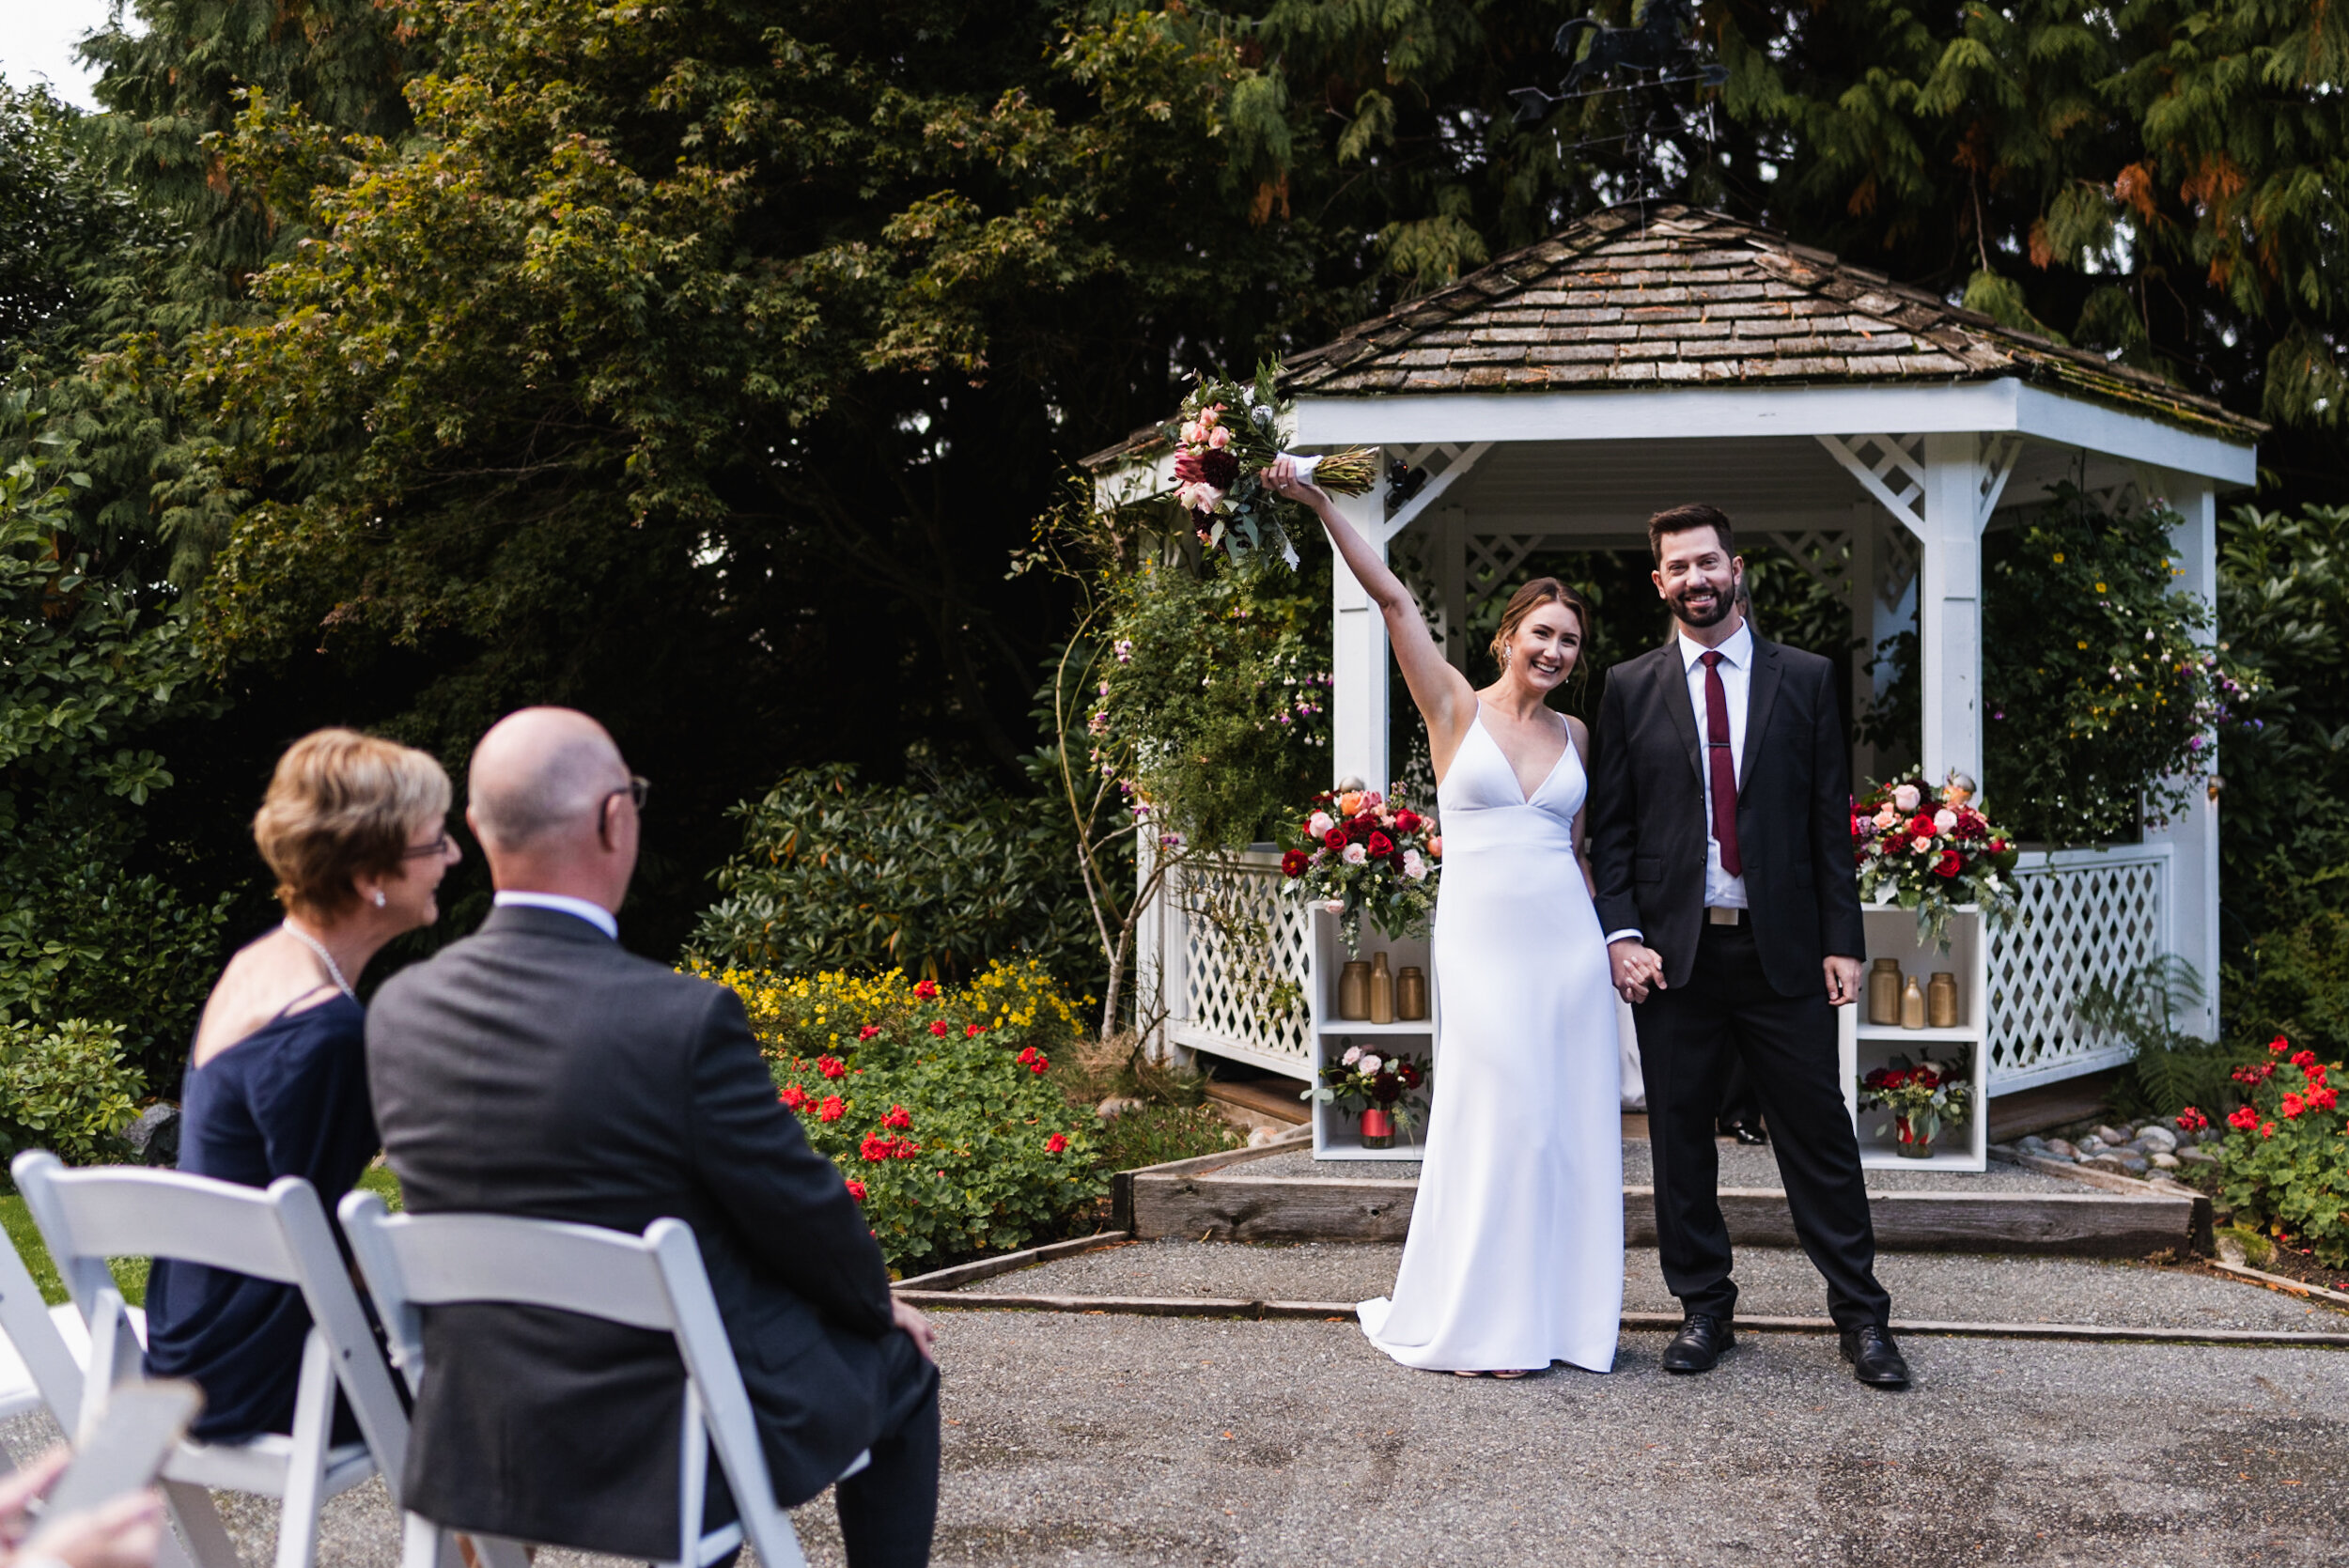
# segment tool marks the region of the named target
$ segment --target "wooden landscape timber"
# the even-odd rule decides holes
[[[2207,1200],[2151,1191],[2126,1194],[2093,1190],[2076,1193],[1881,1192],[1870,1195],[1877,1245],[1885,1250],[2010,1252],[2124,1257],[2192,1248],[2199,1227],[2207,1234]],[[1148,1170],[1128,1173],[1122,1217],[1137,1239],[1182,1238],[1262,1242],[1400,1242],[1408,1232],[1417,1184],[1408,1180],[1363,1178],[1252,1177],[1228,1166],[1184,1172]],[[1723,1189],[1719,1196],[1733,1241],[1740,1246],[1791,1247],[1797,1244],[1783,1192],[1773,1189]],[[1626,1246],[1656,1244],[1652,1188],[1624,1188]]]

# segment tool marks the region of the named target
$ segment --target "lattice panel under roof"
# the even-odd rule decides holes
[[[2114,985],[2165,950],[2167,862],[2156,859],[2129,859],[2107,864],[2042,869],[2021,873],[2022,919],[1993,934],[1989,962],[1991,1068],[1994,1078],[2068,1076],[2063,1072],[2127,1058],[2131,1047],[2084,1028],[2072,1017],[2071,1006],[2094,980]]]
[[[1304,1078],[1311,1077],[1312,1041],[1306,998],[1311,936],[1310,910],[1282,891],[1284,880],[1276,865],[1228,864],[1194,866],[1184,874],[1178,893],[1187,919],[1187,1019],[1173,1032],[1180,1044],[1237,1056]]]

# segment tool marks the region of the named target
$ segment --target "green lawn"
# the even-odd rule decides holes
[[[69,1295],[21,1195],[11,1192],[0,1197],[0,1229],[4,1229],[48,1303],[60,1304]],[[111,1267],[128,1304],[143,1307],[149,1265],[148,1258],[115,1259]],[[397,1179],[388,1168],[378,1166],[365,1171],[357,1186],[381,1194],[389,1207],[396,1211],[401,1206]]]

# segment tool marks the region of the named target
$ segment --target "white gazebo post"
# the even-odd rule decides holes
[[[2188,1032],[2216,1039],[2219,1020],[2220,930],[2215,916],[2219,895],[2219,855],[2217,736],[2214,732],[2202,752],[2201,770],[2186,779],[2190,794],[2174,817],[2146,831],[2147,842],[2172,845],[2170,951],[2186,959],[2203,979],[2206,995],[2201,1016],[2179,1020]],[[2212,482],[2203,476],[2164,472],[2155,477],[2168,504],[2182,519],[2171,534],[2176,585],[2215,609],[2217,599],[2216,496]],[[2216,645],[2215,624],[2206,640]]]
[[[1333,612],[1331,784],[1352,776],[1382,793],[1390,787],[1390,725],[1387,670],[1389,644],[1382,613],[1344,563],[1333,556]],[[1336,498],[1339,509],[1383,559],[1389,544],[1383,484],[1375,484],[1366,495]]]

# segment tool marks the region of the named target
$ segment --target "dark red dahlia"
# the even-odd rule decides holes
[[[1238,476],[1239,463],[1238,458],[1227,449],[1211,449],[1201,452],[1187,452],[1177,457],[1174,469],[1176,479],[1185,483],[1203,482],[1221,489],[1229,489]]]

